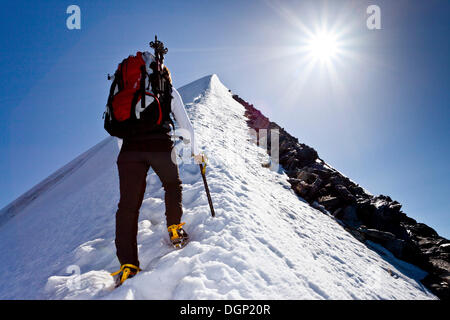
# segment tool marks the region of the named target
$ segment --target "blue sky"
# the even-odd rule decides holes
[[[16,1],[2,4],[0,15],[0,84],[0,151],[0,207],[4,206],[56,170],[107,136],[101,119],[109,86],[106,78],[123,58],[139,50],[145,50],[156,33],[170,49],[165,61],[172,72],[176,87],[208,74],[216,73],[225,85],[260,109],[270,118],[305,143],[314,147],[323,159],[374,194],[386,194],[399,201],[408,215],[431,226],[444,236],[450,237],[449,200],[450,183],[449,118],[450,3],[445,0],[433,1],[192,1]],[[319,25],[338,34],[343,54],[330,60],[329,69],[320,63],[312,65],[300,48],[308,32],[314,33]],[[76,3],[81,9],[81,30],[67,30],[66,25],[66,7]],[[366,26],[366,7],[373,3],[381,8],[381,30],[369,30]]]

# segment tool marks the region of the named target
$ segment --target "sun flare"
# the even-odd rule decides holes
[[[361,52],[361,47],[366,41],[365,34],[360,33],[361,21],[359,16],[354,15],[353,3],[348,7],[332,2],[322,2],[323,6],[315,3],[320,1],[309,2],[305,1],[298,5],[288,4],[280,0],[267,0],[266,2],[273,11],[285,21],[286,27],[276,32],[284,36],[278,38],[285,40],[283,47],[277,46],[268,54],[264,54],[264,62],[270,62],[278,60],[286,64],[286,68],[280,68],[279,72],[283,72],[282,78],[290,80],[283,83],[281,96],[287,104],[295,105],[306,96],[320,95],[324,93],[342,98],[350,99],[349,93],[351,88],[348,81],[354,72],[358,72],[357,68],[363,61],[370,61],[371,57]]]
[[[307,43],[306,48],[311,58],[316,59],[322,61],[328,61],[336,57],[339,51],[339,44],[335,35],[328,33],[323,32],[321,33],[315,34],[311,36]]]

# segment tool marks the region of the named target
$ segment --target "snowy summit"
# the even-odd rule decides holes
[[[191,240],[185,248],[175,251],[169,244],[164,213],[164,193],[158,178],[152,170],[148,173],[145,198],[140,211],[138,242],[142,272],[116,289],[110,273],[120,267],[115,255],[114,226],[119,193],[116,159],[122,142],[112,137],[107,138],[59,170],[8,206],[0,211],[0,254],[4,263],[0,265],[0,299],[436,299],[420,282],[425,273],[416,267],[396,259],[388,252],[375,252],[353,237],[335,220],[312,207],[293,192],[285,173],[264,168],[261,164],[268,159],[266,151],[254,144],[247,125],[244,107],[235,100],[215,74],[193,82],[179,89],[196,132],[197,144],[208,157],[207,177],[216,213],[215,219],[211,216],[198,166],[179,159],[180,173],[183,184],[183,222]],[[181,158],[186,152],[184,144],[178,141],[177,148]]]

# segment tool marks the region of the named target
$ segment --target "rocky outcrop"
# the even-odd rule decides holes
[[[371,241],[382,245],[398,258],[413,264],[428,272],[428,276],[422,280],[423,284],[441,299],[450,299],[450,241],[440,236],[432,228],[409,217],[401,210],[401,204],[387,196],[382,195],[374,196],[366,192],[363,188],[346,177],[320,159],[316,150],[300,142],[275,123],[271,121],[252,105],[242,99],[236,95],[232,97],[245,107],[249,127],[256,130],[267,129],[268,150],[271,150],[270,143],[270,129],[279,129],[279,162],[285,170],[292,188],[296,194],[318,209],[340,221],[345,228],[358,239],[364,242]]]

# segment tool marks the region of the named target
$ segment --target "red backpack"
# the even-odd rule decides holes
[[[130,56],[122,61],[119,65],[114,75],[114,79],[110,89],[106,110],[104,116],[105,121],[104,126],[106,130],[110,135],[122,138],[130,137],[139,133],[144,128],[148,131],[157,129],[162,125],[163,117],[167,112],[163,112],[162,99],[162,94],[155,95],[145,83],[147,78],[150,87],[151,77],[146,70],[146,65],[141,52],[137,52],[136,56]],[[146,101],[145,96],[151,96],[154,101],[148,106],[144,105]],[[164,104],[166,110],[168,107],[170,115],[170,102]],[[141,102],[140,108],[136,111],[136,105]]]

